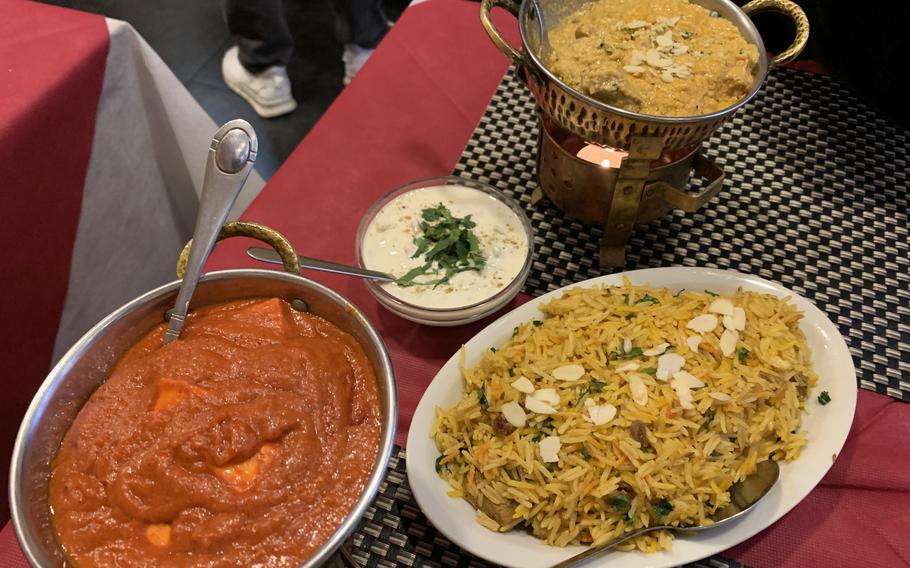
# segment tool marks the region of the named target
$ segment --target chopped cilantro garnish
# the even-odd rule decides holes
[[[827,405],[830,401],[831,403],[831,398],[828,392],[827,391],[823,391],[817,396],[818,402],[822,405]]]
[[[657,516],[665,516],[672,512],[674,509],[673,505],[666,499],[661,499],[657,504],[653,506],[654,511]]]
[[[544,464],[548,471],[553,472],[555,471],[559,463],[555,462],[548,462]]]
[[[490,352],[495,353],[497,352],[497,349],[494,347],[490,347]]]
[[[629,496],[622,493],[613,493],[607,496],[607,502],[615,511],[628,511],[631,504],[631,500]]]
[[[653,368],[646,368],[641,371],[642,373],[650,375],[655,375],[657,370],[658,369],[651,367]]]
[[[606,383],[601,382],[593,378],[588,384],[587,389],[588,392],[595,393],[602,392],[604,387],[606,386]]]
[[[519,333],[519,329],[518,327],[514,327],[512,336],[515,337]]]
[[[704,292],[710,295],[716,297],[720,295],[710,290],[705,289]]]
[[[481,388],[477,390],[478,401],[482,409],[486,410],[489,404],[484,390],[485,389]]]
[[[442,454],[441,454],[436,458],[435,463],[435,470],[438,474],[442,472],[443,467],[447,467],[440,462],[446,457]]]
[[[581,452],[583,458],[587,461],[589,461],[591,456],[590,455],[589,451],[585,445],[582,445]]]
[[[688,31],[684,31],[679,35],[681,35],[683,39],[690,39],[694,36],[694,32]]]
[[[685,289],[681,289],[674,294],[673,293],[673,297],[678,297],[679,295],[685,291]]]
[[[474,230],[476,224],[469,214],[463,218],[454,217],[446,206],[441,203],[436,206],[422,210],[420,226],[421,234],[412,241],[418,247],[412,258],[424,257],[424,264],[413,269],[395,281],[397,285],[404,287],[419,285],[432,286],[448,283],[455,274],[467,271],[482,271],[486,264],[486,260],[481,251]],[[421,276],[426,278],[418,280]]]
[[[627,352],[624,352],[622,345],[612,354],[614,359],[628,359],[641,356],[643,354],[643,350],[639,347],[634,347]]]
[[[745,363],[745,360],[749,352],[749,350],[745,347],[740,347],[737,352],[737,356],[740,363]]]
[[[641,303],[649,303],[652,305],[661,303],[659,299],[649,294],[646,294],[636,301],[636,304]]]
[[[543,322],[540,320],[533,320],[533,322],[532,322],[535,327],[537,327],[541,326]]]
[[[715,416],[715,412],[713,408],[709,408],[705,413],[705,421],[702,425],[702,430],[708,430],[712,423]]]

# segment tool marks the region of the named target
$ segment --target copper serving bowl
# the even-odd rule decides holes
[[[48,492],[52,464],[64,436],[83,405],[99,385],[107,379],[113,366],[123,354],[150,330],[163,322],[169,309],[173,307],[181,281],[177,280],[148,292],[117,309],[89,331],[70,349],[50,372],[33,399],[23,419],[12,454],[9,492],[11,516],[18,540],[30,564],[37,568],[66,565],[66,556],[56,538],[51,521]],[[322,317],[354,337],[363,348],[375,371],[380,397],[380,440],[371,474],[355,505],[328,541],[300,565],[308,568],[325,564],[354,528],[375,495],[384,476],[392,448],[397,418],[397,393],[394,372],[384,341],[363,314],[344,297],[324,286],[293,273],[254,269],[236,269],[208,273],[200,282],[192,299],[192,308],[255,297],[277,297],[287,300],[294,307]],[[254,227],[257,236],[270,235],[270,241],[280,239],[284,246],[278,248],[289,270],[296,264],[296,254],[291,259],[292,248],[277,232],[250,224],[233,224],[235,231],[222,232],[222,237],[249,233],[250,226]]]
[[[740,8],[728,0],[690,0],[695,4],[717,12],[719,16],[730,20],[748,41],[756,46],[759,56],[753,87],[745,97],[730,107],[705,115],[685,117],[665,117],[642,114],[606,104],[570,87],[549,70],[544,63],[548,32],[589,0],[524,0],[481,0],[481,22],[494,44],[512,60],[520,77],[525,81],[543,112],[584,140],[613,148],[630,149],[632,137],[639,136],[662,138],[664,150],[691,148],[705,140],[731,116],[760,90],[770,67],[784,64],[796,58],[808,41],[809,25],[804,12],[791,0],[753,0]],[[796,28],[796,38],[788,49],[769,60],[761,37],[749,16],[764,11],[780,12],[792,19]],[[492,23],[491,10],[495,7],[505,8],[518,18],[522,50],[517,50],[506,41]]]

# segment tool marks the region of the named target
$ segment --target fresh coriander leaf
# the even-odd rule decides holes
[[[688,31],[684,31],[679,35],[681,35],[683,39],[690,39],[694,36],[694,32]]]
[[[441,461],[446,457],[442,454],[441,454],[436,458],[435,463],[435,470],[437,474],[441,473],[443,468],[448,466],[441,464]]]
[[[818,402],[822,405],[827,405],[832,400],[828,392],[829,391],[822,391],[818,396],[817,398]]]
[[[674,510],[672,503],[665,499],[661,499],[657,504],[653,506],[653,510],[657,516],[666,516]]]
[[[497,352],[497,349],[495,347],[491,347],[489,348],[490,352],[495,353]]]
[[[650,375],[655,375],[657,370],[658,369],[651,367],[653,368],[646,368],[641,371],[642,373]]]
[[[636,304],[640,303],[644,303],[646,302],[652,304],[650,305],[660,304],[660,300],[657,298],[648,294],[646,294],[636,301]]]
[[[705,289],[704,292],[710,295],[716,297],[720,295],[710,290]]]
[[[519,331],[519,328],[514,326],[512,336],[514,337],[518,335]]]
[[[489,405],[484,389],[480,387],[477,392],[479,403],[482,409],[486,410]]]
[[[602,392],[606,384],[602,382],[595,379],[592,379],[588,384],[588,392],[593,393],[597,393]]]
[[[589,461],[591,456],[590,457],[590,453],[588,449],[585,445],[582,445],[581,452],[582,457],[586,460],[584,461]]]
[[[738,351],[737,352],[738,361],[741,363],[745,363],[746,358],[749,352],[749,350],[745,347],[740,347]]]
[[[636,357],[642,356],[643,352],[641,348],[636,346],[627,352],[623,352],[621,348],[617,350],[614,354],[614,359],[628,359]]]
[[[533,320],[533,322],[532,322],[535,327],[537,327],[541,326],[543,322],[540,320]]]
[[[548,471],[553,472],[555,471],[559,463],[555,462],[548,462],[544,464]]]
[[[628,511],[631,505],[631,499],[628,495],[621,493],[610,493],[606,499],[608,504],[616,511]]]
[[[673,293],[673,297],[677,297],[686,290],[684,289],[680,289],[679,291],[674,294]]]

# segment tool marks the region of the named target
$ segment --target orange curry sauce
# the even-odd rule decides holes
[[[180,340],[162,347],[165,323],[154,329],[123,356],[108,379],[88,400],[65,437],[53,466],[49,493],[55,531],[69,558],[77,567],[114,566],[297,566],[328,539],[354,505],[371,472],[379,442],[380,414],[377,380],[363,350],[353,338],[319,317],[295,311],[282,299],[237,301],[204,308],[190,314]]]

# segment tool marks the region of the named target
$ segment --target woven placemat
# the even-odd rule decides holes
[[[908,234],[908,173],[910,133],[886,122],[829,77],[786,69],[774,70],[760,94],[704,144],[703,152],[726,171],[722,193],[696,213],[674,212],[659,220],[636,227],[628,245],[626,270],[666,266],[702,266],[733,269],[775,281],[812,300],[838,327],[848,343],[858,371],[858,386],[910,402],[910,238]],[[523,203],[535,229],[536,258],[524,292],[534,295],[617,270],[599,268],[598,256],[602,228],[569,218],[545,199],[531,207],[531,195],[537,187],[535,169],[537,131],[534,101],[524,86],[511,72],[507,73],[456,166],[456,174],[489,183]]]

